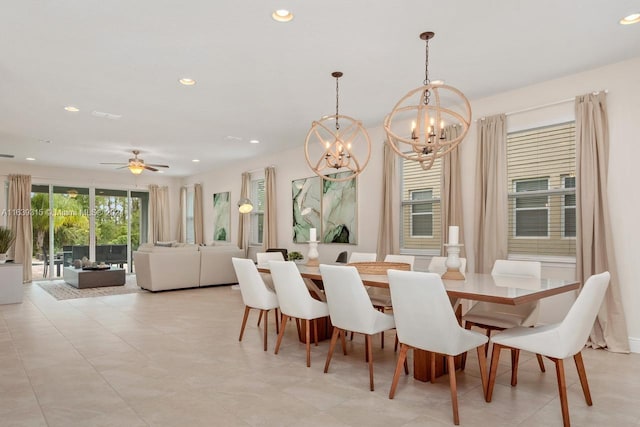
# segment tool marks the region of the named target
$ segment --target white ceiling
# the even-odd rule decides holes
[[[430,75],[462,90],[471,99],[477,98],[634,57],[640,55],[640,25],[619,26],[619,18],[640,10],[638,0],[407,0],[393,1],[351,0],[22,0],[3,2],[0,20],[0,153],[14,154],[17,158],[0,162],[24,162],[25,157],[36,157],[36,164],[112,170],[97,163],[127,161],[132,149],[140,149],[146,162],[171,164],[168,175],[181,176],[209,170],[231,161],[302,145],[312,121],[335,111],[335,81],[329,74],[338,69],[346,74],[340,81],[340,113],[361,119],[366,127],[378,125],[400,97],[424,80],[424,42],[417,37],[424,30],[437,33],[430,45]],[[285,7],[295,14],[293,22],[282,24],[271,19],[272,10]],[[118,121],[95,117],[92,111],[123,115]],[[180,77],[192,77],[198,81],[192,88],[178,84]],[[64,105],[79,107],[79,113],[65,112]],[[259,139],[261,144],[249,144],[249,139]]]

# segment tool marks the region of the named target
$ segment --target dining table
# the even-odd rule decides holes
[[[448,295],[453,298],[513,305],[523,304],[540,300],[552,296],[577,290],[580,286],[579,281],[554,278],[536,278],[514,275],[495,275],[480,273],[466,273],[464,280],[442,279]],[[429,381],[431,369],[429,368],[430,352],[415,349],[414,354],[414,378],[423,381]],[[388,276],[384,274],[360,274],[361,280],[365,286],[384,288],[389,288]],[[302,277],[309,279],[321,286],[322,278],[319,267],[298,264],[298,268]],[[435,376],[443,375],[446,367],[444,362],[436,363]],[[258,271],[269,273],[268,267],[260,267]]]

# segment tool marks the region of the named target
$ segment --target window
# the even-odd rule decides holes
[[[509,195],[508,251],[510,255],[516,255],[554,257],[575,257],[575,123],[571,122],[562,124],[508,133],[507,141],[507,168]]]
[[[439,255],[441,248],[441,226],[440,199],[441,159],[436,160],[431,168],[425,171],[418,162],[403,158],[401,174],[402,215],[401,222],[401,249],[405,252]]]
[[[250,244],[255,245],[261,245],[263,241],[263,228],[264,212],[265,190],[265,179],[251,180],[251,194],[250,199],[253,203],[254,207],[250,214]]]
[[[411,204],[411,237],[433,237],[433,189],[427,190],[413,190],[410,192],[411,196],[411,201],[425,201],[422,203],[415,203]]]
[[[193,187],[187,191],[186,200],[186,210],[185,208],[186,216],[186,225],[185,229],[186,233],[186,243],[195,243],[194,214],[194,197],[195,193]]]
[[[564,189],[574,189],[573,193],[564,194],[563,198],[562,233],[565,238],[576,238],[576,209],[575,180],[575,176],[563,176],[562,179]]]
[[[536,179],[514,181],[515,216],[514,221],[515,222],[514,231],[515,237],[549,237],[549,196],[545,195],[536,195],[542,193],[546,194],[548,189],[549,178],[540,178]]]

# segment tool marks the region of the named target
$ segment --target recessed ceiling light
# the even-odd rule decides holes
[[[183,85],[188,86],[192,86],[196,84],[196,82],[194,79],[188,78],[182,78],[178,81]]]
[[[80,110],[77,107],[73,106],[65,106],[64,109],[69,112],[77,112]]]
[[[27,157],[26,160],[29,161],[35,161],[36,159],[31,157]]]
[[[254,139],[253,139],[249,141],[251,144],[257,144],[261,141]]]
[[[201,161],[198,159],[193,159],[192,162],[197,163]]]
[[[279,9],[272,13],[272,18],[277,21],[280,22],[289,22],[293,19],[293,15],[289,10],[283,9]]]
[[[164,172],[164,170],[159,170],[156,172],[163,174]]]
[[[618,22],[623,25],[627,25],[634,24],[640,22],[640,13],[634,13],[625,17]]]

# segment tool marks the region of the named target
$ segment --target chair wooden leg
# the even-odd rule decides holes
[[[275,308],[275,312],[276,328],[276,332],[278,335],[279,331],[279,325],[280,321],[279,320],[280,316],[279,309],[277,308]]]
[[[298,336],[299,341],[300,340],[302,340],[302,337],[300,325],[300,321],[297,317],[296,320],[296,324]]]
[[[488,354],[489,345],[489,341],[488,340],[484,347],[485,351],[485,356],[489,355]],[[486,329],[486,335],[490,340],[491,333],[491,329]]]
[[[340,333],[340,329],[336,327],[334,327],[331,340],[330,345],[328,352],[327,357],[325,364],[324,373],[327,373],[330,363],[335,347],[339,335],[341,335]]]
[[[368,360],[369,368],[370,386],[370,390],[374,392],[374,385],[373,368],[372,345],[372,337],[369,335],[365,335],[366,343],[366,348]]]
[[[239,341],[241,341],[243,336],[243,334],[247,321],[250,309],[250,307],[249,306],[245,306],[245,309],[239,337]]]
[[[315,346],[318,346],[318,331],[317,320],[319,319],[313,319],[314,334],[314,338]]]
[[[342,330],[340,330],[340,337],[342,345],[343,350],[343,354],[346,356],[347,355],[346,342],[346,331]]]
[[[279,332],[274,354],[278,354],[279,349],[284,333],[287,321],[288,321],[289,317],[290,316],[284,315],[283,315],[281,328]]]
[[[380,334],[381,338],[381,348],[384,349],[385,333],[383,330]]]
[[[491,402],[493,389],[494,388],[500,354],[500,352],[503,346],[494,343],[492,349],[491,364],[489,374],[489,378],[487,387],[486,398],[485,397],[486,402]]]
[[[574,359],[581,384],[582,388],[585,398],[585,400],[588,406],[592,406],[592,401],[586,375],[586,371],[584,365],[582,357],[581,352],[574,355]]]
[[[393,379],[389,394],[389,399],[393,399],[395,394],[396,389],[402,367],[402,365],[406,365],[406,360],[407,352],[410,347],[405,344],[401,344],[400,352],[399,354]]]
[[[351,331],[350,336],[350,340],[353,341],[354,335],[353,331]]]
[[[487,389],[487,370],[486,357],[484,353],[484,346],[480,346],[476,348],[477,352],[478,360],[479,365],[483,390],[483,394],[486,399]]]
[[[263,314],[263,313],[262,309],[259,314],[259,315],[257,323],[257,327],[259,327],[260,326]]]
[[[310,341],[310,321],[309,319],[305,319],[305,326],[306,332],[305,336],[306,350],[306,357],[307,367],[310,367],[311,359],[310,350],[311,352]]]
[[[430,381],[431,383],[435,383],[436,360],[436,353],[432,352],[430,352],[430,366],[429,373]]]
[[[394,352],[397,352],[398,348],[399,340],[397,336],[397,332],[396,332],[394,348]]]
[[[558,388],[563,420],[563,425],[566,427],[570,427],[570,422],[566,389],[566,382],[565,377],[563,359],[551,359],[555,362],[558,384]]]
[[[267,349],[268,323],[268,310],[261,310],[261,313],[264,312],[265,322],[263,334],[264,347],[264,351],[268,350]]]
[[[464,371],[466,365],[467,353],[468,352],[466,352],[462,354],[461,361],[460,370],[463,371]],[[469,330],[472,328],[473,324],[474,323],[466,321],[464,327],[465,329]],[[485,355],[486,357],[486,352]]]
[[[511,386],[514,387],[517,385],[517,379],[518,367],[520,351],[519,349],[511,349],[511,361],[512,365],[511,378]]]
[[[542,355],[538,354],[536,354],[537,359],[541,372],[546,372],[546,370],[543,359]]]
[[[455,363],[454,356],[446,355],[448,367],[450,383],[450,387],[452,403],[453,415],[454,424],[459,425],[458,403],[457,394],[456,374],[455,369]]]

